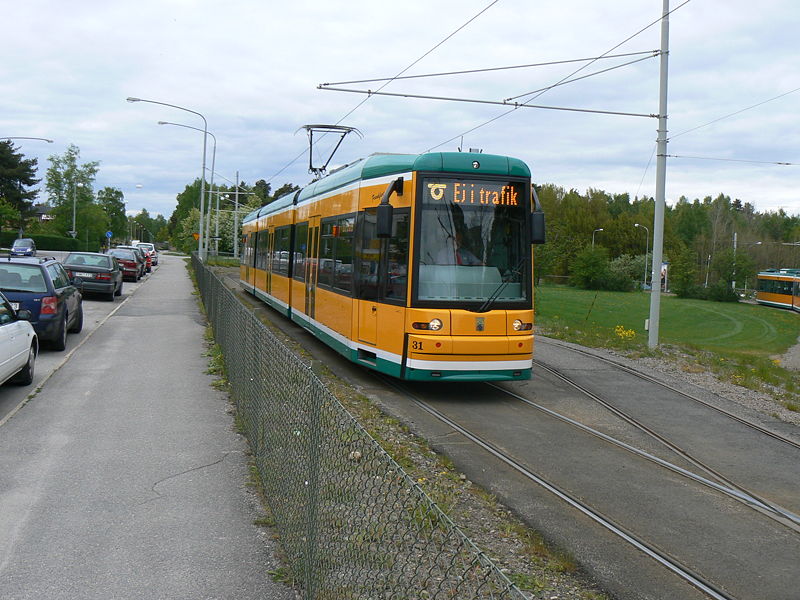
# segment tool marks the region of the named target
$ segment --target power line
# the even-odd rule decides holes
[[[600,56],[597,60],[608,55],[615,50],[639,35],[654,25],[659,23],[666,17],[688,4],[692,0],[686,0],[679,5],[640,30],[614,46]],[[510,110],[503,113],[485,122],[474,127],[468,131],[457,135],[428,149],[430,151],[446,144],[502,118],[503,118],[518,108],[515,107]],[[565,81],[591,65],[595,60],[574,71],[554,84],[551,88],[559,85]],[[548,88],[537,93],[533,92],[529,92],[529,94],[534,93],[536,94],[526,102],[531,102],[546,92]],[[521,94],[523,96],[528,94]]]
[[[475,15],[414,61],[378,89],[383,89],[418,63],[479,17],[493,6],[501,0],[494,0]],[[370,99],[368,95],[367,97],[337,121],[335,124],[338,125],[357,110]],[[305,154],[307,150],[305,150],[293,159],[279,171],[268,180],[268,182],[285,170]]]
[[[529,108],[576,112],[595,113],[613,115],[655,118],[659,116],[655,114],[651,114],[635,113],[566,107],[562,107],[541,105],[534,105],[527,103],[511,103],[504,101],[496,101],[450,97],[401,93],[395,93],[365,90],[358,90],[343,88],[324,87],[326,88],[318,88],[324,90],[365,94],[368,96],[377,95],[395,97],[452,101],[470,103],[495,105],[512,106],[516,109],[519,108]]]
[[[564,60],[508,66],[445,72],[414,75],[408,76],[398,76],[387,78],[379,78],[323,83],[319,86],[348,85],[360,83],[369,83],[388,80],[402,80],[435,77],[457,75],[481,73],[497,71],[518,69],[574,63],[578,62],[595,61],[606,58],[618,58],[645,54],[658,55],[659,50],[643,51],[613,55]]]
[[[767,164],[785,166],[798,166],[798,163],[771,161],[763,161],[742,159],[738,159],[715,157],[708,157],[684,155],[677,155],[667,154],[666,157],[673,158],[703,160],[705,160],[748,163],[761,164]]]
[[[678,137],[705,127],[741,113],[778,99],[790,94],[800,91],[800,88],[796,88],[769,99],[755,104],[729,114],[718,118],[702,125],[697,126],[674,135],[670,139]]]

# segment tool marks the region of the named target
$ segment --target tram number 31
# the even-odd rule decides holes
[[[414,350],[420,351],[424,351],[423,345],[422,341],[413,340],[411,343],[411,348]]]

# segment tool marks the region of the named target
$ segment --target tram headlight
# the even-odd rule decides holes
[[[514,331],[527,331],[532,329],[532,323],[525,323],[519,319],[515,319],[512,324]]]
[[[438,318],[434,318],[428,322],[415,322],[411,324],[414,329],[421,330],[438,331],[442,329],[443,325],[442,321]]]

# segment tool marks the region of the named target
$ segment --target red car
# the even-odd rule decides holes
[[[123,278],[131,280],[135,282],[139,280],[141,273],[141,267],[138,257],[132,249],[114,248],[105,253],[115,257],[123,270]]]
[[[144,271],[142,274],[143,277],[145,273],[150,273],[152,270],[152,259],[149,252],[144,249],[137,246],[120,245],[115,248],[127,249],[131,250],[135,253],[142,257],[144,264]]]

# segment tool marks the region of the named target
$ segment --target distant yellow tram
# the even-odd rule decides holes
[[[462,381],[521,380],[531,377],[533,347],[532,244],[544,243],[544,219],[532,188],[530,170],[524,162],[510,157],[472,153],[429,153],[420,155],[376,154],[344,167],[298,191],[278,199],[247,216],[243,223],[244,250],[240,268],[242,287],[305,328],[354,362],[401,379]]]
[[[758,273],[757,284],[756,301],[760,304],[776,307],[792,309],[800,312],[800,269],[771,269]]]

